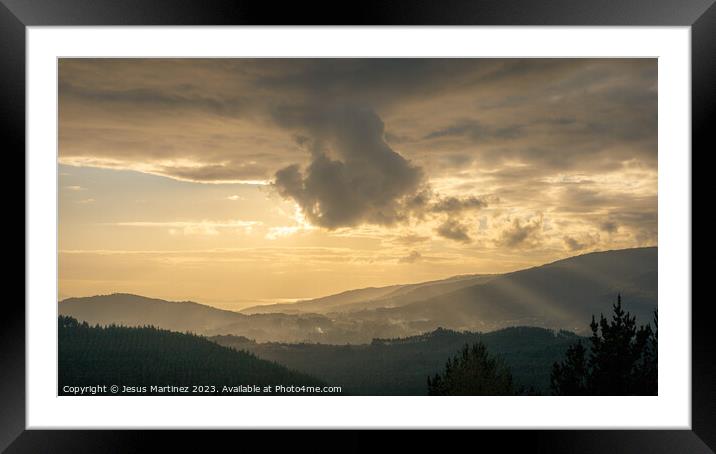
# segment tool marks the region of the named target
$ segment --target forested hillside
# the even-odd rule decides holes
[[[66,394],[65,386],[122,385],[139,388],[146,387],[147,391],[138,394],[175,394],[164,392],[152,392],[150,386],[215,386],[214,392],[203,390],[205,394],[238,394],[234,391],[222,391],[224,386],[232,387],[245,385],[323,386],[319,380],[268,361],[256,358],[253,354],[218,345],[202,337],[148,327],[131,328],[118,326],[94,327],[70,317],[60,316],[58,322],[59,360],[59,394]]]
[[[574,343],[579,337],[569,332],[530,327],[516,327],[488,333],[460,332],[443,329],[417,336],[391,339],[376,339],[369,345],[355,345],[256,343],[237,336],[217,336],[210,338],[220,344],[250,351],[259,357],[273,361],[319,378],[329,383],[342,386],[345,393],[368,395],[427,395],[427,377],[435,374],[444,366],[446,359],[460,351],[464,345],[482,340],[492,354],[503,359],[513,373],[516,391],[549,393],[551,367],[555,361],[561,361],[568,346]]]

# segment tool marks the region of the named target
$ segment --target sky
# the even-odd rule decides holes
[[[228,309],[328,295],[350,289],[431,280],[463,274],[503,273],[593,251],[657,245],[657,59],[60,59],[59,64],[59,298],[123,292],[173,300],[192,300]]]

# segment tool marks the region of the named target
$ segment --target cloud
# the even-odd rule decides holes
[[[161,228],[166,228],[171,235],[183,234],[184,235],[198,235],[211,236],[220,234],[223,230],[238,231],[245,233],[249,233],[256,227],[263,224],[258,221],[230,220],[220,221],[202,220],[200,221],[175,221],[161,222],[147,221],[125,222],[114,223],[113,225],[125,227],[138,227]]]
[[[529,221],[526,223],[521,223],[519,219],[514,219],[512,223],[507,229],[503,230],[498,244],[511,248],[522,247],[531,247],[536,245],[540,231],[543,224],[541,216],[540,218]]]
[[[440,161],[441,167],[462,169],[470,165],[474,161],[476,157],[474,154],[462,153],[451,153],[441,157]]]
[[[86,198],[88,199],[84,199],[76,201],[76,203],[81,204],[88,204],[96,202],[94,198]]]
[[[85,187],[79,186],[73,185],[75,186],[65,186],[66,189],[73,191],[83,191],[87,189]]]
[[[462,197],[451,196],[447,197],[441,198],[434,203],[431,209],[433,212],[440,213],[458,213],[467,210],[484,208],[488,206],[487,201],[483,198],[472,196]]]
[[[271,227],[268,231],[265,236],[266,239],[273,240],[284,237],[290,236],[304,229],[300,226],[279,226],[277,227]]]
[[[158,169],[158,173],[173,177],[178,179],[201,182],[222,183],[227,182],[257,184],[269,184],[266,177],[268,174],[268,169],[262,166],[253,164],[229,162],[220,164],[210,165],[182,166],[164,166]]]
[[[625,161],[634,160],[655,170],[656,158],[657,65],[655,59],[66,59],[59,62],[60,134],[60,160],[64,163],[98,162],[98,158],[115,161],[119,166],[194,181],[265,180],[277,170],[295,162],[287,145],[296,126],[296,116],[306,119],[341,105],[366,105],[375,110],[389,126],[387,135],[403,156],[435,172],[442,164],[446,173],[469,162],[494,166],[515,161],[528,165],[533,175],[544,175],[559,169],[617,168]],[[263,155],[251,169],[239,166],[259,149]],[[160,161],[190,160],[197,166],[163,166]],[[315,135],[299,133],[304,139]]]
[[[634,245],[639,246],[652,246],[657,244],[658,236],[658,208],[656,195],[647,197],[622,197],[620,209],[610,210],[606,215],[608,225],[604,225],[604,221],[595,223],[602,228],[616,226],[613,232],[607,232],[618,237],[631,236]]]
[[[408,234],[394,239],[393,242],[400,245],[405,245],[407,246],[421,243],[431,240],[430,236],[425,236],[414,234]]]
[[[525,135],[524,129],[524,125],[515,124],[507,126],[489,126],[475,120],[464,120],[459,123],[440,129],[431,132],[424,136],[425,140],[439,139],[444,138],[465,136],[473,142],[479,143],[488,141],[501,139],[505,140],[510,139],[516,139]]]
[[[400,263],[414,263],[422,259],[422,255],[417,251],[413,250],[406,256],[399,258],[398,261]]]
[[[77,98],[94,103],[108,103],[133,106],[148,106],[155,109],[168,110],[194,109],[220,116],[235,117],[245,113],[250,102],[247,98],[239,96],[210,96],[192,93],[192,88],[186,85],[175,87],[179,90],[171,90],[152,88],[94,88],[79,86],[65,80],[60,81],[60,90],[63,96]]]
[[[565,237],[564,240],[565,244],[570,251],[577,251],[582,249],[586,246],[584,244],[579,242],[575,239],[571,237]]]
[[[330,229],[354,226],[362,224],[391,225],[407,219],[406,205],[411,196],[416,196],[424,182],[422,169],[412,164],[391,148],[384,140],[384,123],[372,110],[353,107],[345,107],[325,112],[284,112],[285,116],[280,121],[301,127],[313,135],[312,160],[304,171],[296,164],[285,167],[276,172],[274,184],[280,195],[296,202],[310,223]]]
[[[609,220],[601,223],[600,226],[601,230],[602,230],[609,233],[615,233],[619,229],[619,225],[616,222]]]
[[[388,58],[332,59],[318,58],[320,59],[282,60],[270,60],[261,64],[264,77],[255,82],[258,89],[270,92],[297,93],[320,99],[324,102],[363,103],[378,107],[383,107],[414,98],[422,99],[426,96],[442,92],[448,86],[472,85],[480,82],[480,78],[494,70],[499,61],[486,59],[442,59],[408,58],[392,59]]]
[[[594,235],[584,234],[577,238],[570,236],[565,236],[563,240],[566,248],[570,251],[574,252],[583,250],[595,246],[599,241],[599,235]]]
[[[239,195],[231,195],[226,197],[227,200],[235,201],[244,200],[245,198]]]
[[[464,243],[470,243],[471,239],[468,233],[468,227],[462,223],[454,219],[449,218],[438,227],[435,231],[442,237],[452,240]]]
[[[614,197],[593,189],[585,189],[579,184],[567,184],[560,188],[561,196],[559,202],[559,210],[563,212],[581,213],[590,212],[602,209],[614,203]]]
[[[599,246],[618,247],[655,244],[657,237],[657,59],[62,59],[59,63],[59,156],[61,164],[127,169],[191,182],[271,184],[286,199],[297,202],[311,224],[329,229],[347,228],[352,236],[363,227],[385,232],[380,226],[399,224],[422,235],[439,227],[457,242],[474,235],[494,246],[514,244],[516,255],[529,246],[555,252],[566,246],[565,237],[583,244],[582,231],[603,231]],[[549,215],[542,230],[530,229],[529,215],[541,212]],[[389,234],[387,243],[412,248],[415,244],[397,242],[398,232]],[[267,220],[263,234],[284,221]],[[470,195],[493,194],[500,197],[499,208],[491,197]],[[96,188],[86,180],[67,182]]]

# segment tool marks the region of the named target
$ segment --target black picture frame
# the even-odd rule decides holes
[[[0,0],[0,63],[3,69],[0,84],[0,117],[7,128],[4,138],[4,153],[17,167],[6,164],[6,169],[25,168],[25,34],[28,26],[193,25],[442,25],[659,26],[690,26],[692,41],[692,155],[716,149],[709,120],[716,117],[716,7],[713,0],[517,0],[443,0],[437,3],[426,0],[366,0],[354,4],[289,2],[279,5],[269,1],[223,0]],[[578,430],[522,431],[506,436],[504,431],[480,431],[479,444],[497,442],[502,448],[526,447],[535,452],[713,452],[716,447],[716,350],[708,317],[710,301],[693,300],[692,308],[692,430]],[[0,450],[10,452],[135,452],[150,447],[149,441],[172,439],[171,444],[187,449],[206,445],[208,438],[215,447],[222,441],[248,443],[248,433],[235,438],[230,432],[197,433],[156,431],[54,431],[25,430],[25,308],[19,297],[4,302],[0,328]],[[268,436],[264,431],[261,442],[291,446],[317,443],[316,434],[292,432],[289,436]],[[339,433],[342,450],[367,450],[372,444],[367,432]],[[411,432],[410,440],[427,446],[425,432]],[[389,449],[405,442],[405,436],[383,445]],[[10,273],[25,273],[15,265]],[[19,278],[6,280],[19,287]]]

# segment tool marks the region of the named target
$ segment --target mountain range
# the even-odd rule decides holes
[[[658,273],[658,249],[649,247],[590,253],[506,274],[457,276],[442,280],[376,288],[356,289],[320,298],[293,303],[257,306],[237,312],[223,310],[193,302],[172,302],[128,294],[117,294],[65,299],[59,303],[59,312],[93,324],[104,325],[114,323],[129,326],[151,325],[174,331],[189,331],[204,335],[236,335],[262,342],[303,342],[341,344],[370,342],[374,338],[404,337],[432,331],[439,327],[484,332],[512,326],[533,326],[586,333],[592,316],[609,313],[617,295],[621,293],[624,306],[642,323],[650,322],[657,307]]]

